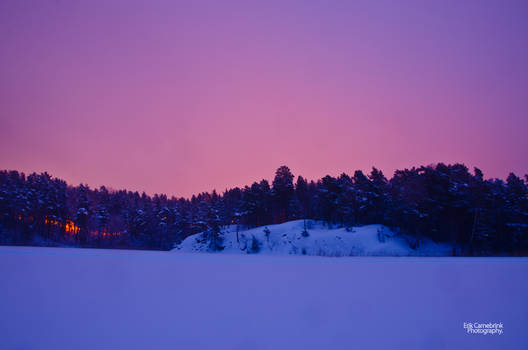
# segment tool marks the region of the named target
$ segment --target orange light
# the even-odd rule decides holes
[[[73,220],[67,219],[62,223],[55,219],[51,219],[45,218],[45,224],[48,224],[61,227],[67,233],[74,235],[78,234],[80,231],[80,227],[76,226]],[[108,232],[104,231],[100,233],[103,237],[113,237],[118,236],[122,233],[118,232]],[[99,232],[95,231],[90,231],[90,236],[97,236]],[[19,220],[23,220],[21,216],[19,216]]]

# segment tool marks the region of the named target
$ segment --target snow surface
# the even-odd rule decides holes
[[[496,258],[352,257],[334,258],[324,257],[209,254],[62,248],[0,247],[0,349],[527,349],[528,296],[528,258]],[[465,322],[503,322],[504,335],[469,335],[462,328]]]
[[[309,255],[338,257],[343,256],[448,256],[452,254],[451,245],[435,243],[424,236],[418,249],[411,249],[409,242],[413,241],[410,237],[403,235],[397,235],[388,228],[381,225],[370,225],[359,227],[354,227],[348,230],[344,228],[329,228],[320,222],[307,221],[307,227],[308,237],[303,236],[304,226],[303,219],[279,224],[239,231],[239,239],[237,243],[236,232],[236,226],[232,226],[225,230],[223,235],[225,249],[219,253],[230,254],[244,253],[242,254],[255,253],[251,249],[253,236],[257,239],[260,245],[258,254],[285,255]],[[181,244],[176,247],[175,252],[205,252],[209,250],[206,242],[202,242],[202,234],[197,234],[186,238]],[[269,231],[269,240],[266,236],[265,231],[266,227]]]

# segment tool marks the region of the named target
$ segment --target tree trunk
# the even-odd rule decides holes
[[[476,228],[478,223],[478,217],[479,209],[475,207],[474,220],[471,235],[469,245],[469,252],[470,256],[473,256],[473,245],[474,237],[476,232]]]

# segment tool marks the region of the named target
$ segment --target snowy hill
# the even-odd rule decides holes
[[[396,234],[388,228],[382,225],[370,225],[348,229],[342,228],[330,228],[320,222],[307,221],[307,234],[303,235],[304,227],[303,219],[280,224],[254,228],[247,230],[239,230],[237,239],[236,226],[232,226],[223,231],[224,249],[219,253],[236,254],[305,255],[338,257],[343,256],[448,256],[451,252],[450,246],[446,244],[438,244],[426,238],[422,239],[419,248],[413,250],[409,244],[414,241],[411,237]],[[176,246],[175,251],[188,252],[208,252],[208,246],[201,233],[186,238],[180,245]]]

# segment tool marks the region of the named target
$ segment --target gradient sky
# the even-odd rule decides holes
[[[528,112],[528,1],[284,1],[157,1],[1,0],[0,11],[0,169],[14,169],[26,172],[46,171],[75,185],[81,183],[180,196],[244,185],[263,178],[271,179],[277,167],[286,163],[294,172],[312,179],[377,166],[390,177],[395,169],[441,162],[460,162],[481,168],[487,177],[505,178],[510,170],[522,175],[528,172]]]

